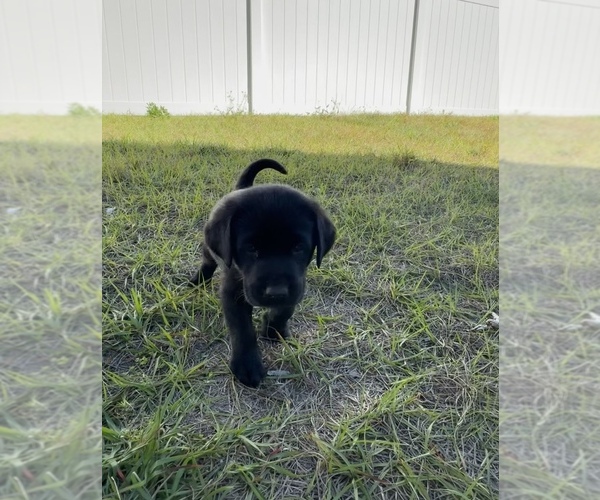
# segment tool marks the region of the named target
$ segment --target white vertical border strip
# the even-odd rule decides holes
[[[578,116],[600,114],[600,60],[598,56],[600,43],[600,1],[596,0],[502,0],[500,35],[500,78],[502,91],[500,95],[500,114],[520,114]]]
[[[75,103],[100,109],[102,104],[101,87],[109,82],[102,82],[102,72],[100,18],[101,5],[100,0],[89,0],[84,4],[76,0],[3,0],[0,5],[0,113],[47,114],[67,114],[70,105]]]

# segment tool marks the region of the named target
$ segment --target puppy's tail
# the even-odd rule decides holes
[[[286,169],[281,164],[274,160],[270,159],[260,159],[250,164],[242,173],[236,184],[235,189],[244,189],[252,186],[256,176],[261,170],[269,168],[277,171],[283,174],[287,174]]]

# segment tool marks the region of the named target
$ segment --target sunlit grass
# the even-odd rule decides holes
[[[426,115],[357,115],[307,116],[303,117],[247,115],[152,118],[141,116],[104,115],[104,140],[128,141],[153,145],[180,143],[202,146],[225,146],[232,149],[251,150],[277,149],[292,150],[309,154],[372,155],[413,155],[422,160],[452,163],[468,166],[498,166],[498,117],[475,118],[446,115],[433,117]]]

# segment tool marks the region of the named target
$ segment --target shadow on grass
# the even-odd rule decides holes
[[[526,492],[552,493],[563,498],[593,498],[600,492],[600,434],[596,423],[600,406],[596,388],[599,376],[597,362],[600,353],[599,328],[577,327],[588,312],[600,312],[600,233],[598,224],[600,169],[523,165],[501,162],[500,240],[502,313],[501,360],[501,443],[502,490],[508,495]]]
[[[281,150],[242,151],[219,146],[189,145],[150,146],[124,141],[106,141],[103,148],[104,341],[105,493],[197,495],[203,498],[252,494],[265,497],[326,498],[355,492],[365,499],[376,495],[397,498],[414,495],[435,498],[451,492],[471,492],[479,498],[493,498],[497,493],[497,332],[472,330],[498,307],[498,170],[425,162],[412,156],[320,155]],[[294,337],[288,344],[262,344],[267,367],[284,371],[283,377],[269,377],[257,391],[235,384],[227,367],[228,345],[215,288],[189,290],[186,281],[200,261],[201,228],[215,202],[229,191],[245,165],[261,157],[272,157],[285,165],[290,175],[261,171],[256,183],[277,182],[289,184],[316,198],[328,210],[338,229],[339,239],[319,271],[312,264],[308,276],[308,291],[291,324]]]

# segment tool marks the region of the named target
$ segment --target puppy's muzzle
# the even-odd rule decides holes
[[[294,306],[302,299],[303,293],[303,287],[301,283],[289,283],[283,282],[275,283],[271,283],[259,285],[246,290],[246,296],[248,300],[252,305],[262,307],[279,307]]]

